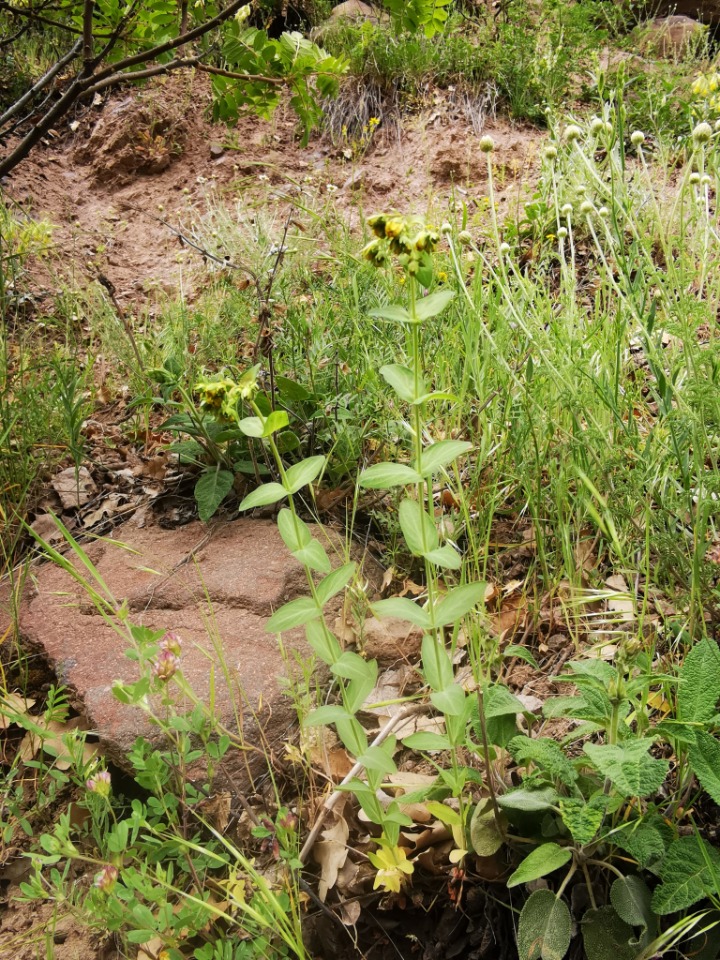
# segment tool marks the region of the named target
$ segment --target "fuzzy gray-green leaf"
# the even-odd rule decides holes
[[[566,864],[572,857],[572,848],[564,847],[552,842],[543,844],[532,851],[522,862],[507,881],[507,887],[514,887],[523,883],[527,883],[548,875]]]
[[[720,650],[714,640],[705,638],[694,645],[687,654],[680,672],[677,700],[679,720],[704,722],[711,719],[716,712],[716,706],[720,697]]]
[[[525,904],[520,916],[518,931],[518,948],[519,960],[563,960],[570,944],[572,924],[569,908],[549,890],[538,890],[531,895]]]
[[[612,906],[603,906],[599,908],[587,910],[582,921],[583,946],[588,960],[636,960],[638,953],[637,945],[630,942],[634,939],[634,930],[616,912]]]

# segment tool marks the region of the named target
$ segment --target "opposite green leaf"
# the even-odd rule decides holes
[[[272,482],[264,485],[257,488],[245,497],[239,506],[239,511],[244,511],[255,507],[273,504],[283,499],[287,496],[287,491],[278,483]]]
[[[334,596],[345,588],[355,574],[356,566],[355,561],[350,561],[331,573],[326,577],[317,585],[316,590],[317,599],[322,607]]]
[[[266,438],[288,426],[289,420],[287,412],[283,410],[275,410],[269,414],[265,421],[262,432],[262,437]]]
[[[307,524],[298,517],[294,516],[288,508],[282,508],[279,512],[277,517],[278,529],[285,545],[289,551],[294,552],[299,550],[309,545],[312,540],[311,532]]]
[[[449,750],[451,746],[449,739],[445,736],[427,731],[429,732],[417,732],[404,737],[399,736],[404,745],[411,749],[416,750],[429,752]]]
[[[549,890],[538,890],[531,895],[525,904],[520,916],[518,931],[518,946],[519,960],[563,960],[570,944],[572,928],[572,922],[568,907]]]
[[[469,442],[453,440],[445,440],[434,443],[422,451],[422,474],[426,477],[438,472],[451,464],[459,457],[473,449],[473,445]]]
[[[369,312],[369,316],[375,318],[410,324],[415,323],[406,309],[398,305],[389,305],[384,307],[374,309]]]
[[[367,489],[388,489],[398,486],[405,486],[409,484],[416,484],[422,481],[423,477],[412,468],[403,464],[387,463],[380,463],[372,466],[363,471],[358,480],[360,486]]]
[[[486,583],[478,582],[457,587],[450,591],[438,605],[435,611],[435,625],[442,626],[453,624],[471,612],[476,605],[484,604],[487,588]]]
[[[400,526],[408,547],[415,556],[423,556],[428,551],[432,551],[438,546],[439,538],[436,526],[417,500],[406,498],[401,502],[398,513]]]
[[[403,400],[407,402],[412,402],[416,399],[415,384],[415,376],[412,370],[404,366],[396,364],[382,366],[379,372],[395,391],[398,396]],[[425,387],[421,380],[419,385],[421,394],[425,392]]]
[[[424,629],[429,629],[431,625],[429,614],[425,610],[408,598],[395,597],[379,601],[371,605],[371,610],[377,618],[392,617],[408,621]]]
[[[312,711],[303,722],[303,726],[309,727],[329,725],[341,721],[348,720],[350,716],[344,707],[329,705],[327,706],[322,706]]]
[[[545,843],[530,853],[509,878],[507,882],[507,887],[514,887],[523,883],[527,883],[548,875],[566,864],[572,857],[572,849],[568,847],[562,847],[555,843]]]
[[[423,677],[433,691],[443,690],[453,684],[454,676],[452,661],[448,650],[430,634],[425,634],[422,639],[421,649]]]
[[[302,597],[281,606],[270,618],[265,628],[268,633],[279,633],[307,623],[312,620],[319,618],[321,613],[313,598],[309,597]]]
[[[285,482],[287,491],[292,494],[296,493],[301,489],[315,480],[322,470],[325,464],[325,457],[321,456],[314,456],[306,459],[292,466],[286,471]]]
[[[453,290],[444,289],[434,293],[417,301],[415,311],[417,319],[423,321],[440,314],[449,304],[454,299],[455,295]]]
[[[330,561],[324,548],[317,540],[311,539],[310,543],[298,550],[292,551],[292,555],[303,565],[311,569],[320,573],[328,573],[332,568]]]
[[[319,619],[308,622],[305,626],[306,637],[309,645],[318,657],[327,664],[331,665],[341,658],[342,651],[338,640]]]
[[[423,555],[426,560],[436,566],[447,569],[459,570],[462,566],[462,559],[455,548],[448,544],[430,551]]]

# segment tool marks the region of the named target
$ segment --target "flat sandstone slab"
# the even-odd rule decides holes
[[[281,681],[288,673],[275,636],[264,631],[267,619],[280,605],[308,591],[304,570],[288,553],[273,521],[242,519],[209,528],[197,522],[167,532],[156,527],[140,529],[128,524],[121,528],[122,543],[97,541],[86,550],[115,600],[128,605],[130,624],[177,632],[183,641],[182,672],[197,696],[209,704],[213,685],[215,715],[232,730],[237,730],[237,716],[244,716],[243,730],[247,742],[261,748],[261,731],[270,743],[286,736],[295,716],[290,700],[280,692]],[[32,580],[25,592],[20,614],[20,634],[28,646],[45,654],[60,680],[75,693],[110,760],[127,767],[126,755],[139,735],[155,740],[159,734],[139,709],[121,704],[110,691],[115,680],[131,682],[139,678],[139,667],[124,655],[129,643],[105,622],[80,584],[58,567],[50,563],[33,568]],[[283,635],[286,653],[308,653],[302,629]],[[332,535],[316,528],[331,557],[337,551],[336,563],[344,562]],[[239,752],[227,773],[242,776],[245,769],[245,754]]]

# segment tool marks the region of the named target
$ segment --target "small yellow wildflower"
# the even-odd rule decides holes
[[[436,275],[438,282],[443,283],[447,282],[448,276],[447,271],[439,270]]]
[[[397,845],[390,845],[386,842],[378,841],[382,845],[376,853],[368,853],[369,860],[378,870],[374,883],[374,889],[381,887],[388,892],[399,893],[405,880],[405,875],[411,875],[414,870],[414,865],[408,861],[405,849]]]
[[[370,117],[368,121],[368,125],[371,129],[379,125],[381,121],[380,120],[379,118],[375,117]]]
[[[692,92],[698,96],[706,98],[711,94],[716,92],[720,87],[720,73],[714,73],[706,74],[700,73],[692,85]]]

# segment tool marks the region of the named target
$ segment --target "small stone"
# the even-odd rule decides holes
[[[218,143],[214,143],[210,145],[210,155],[212,159],[217,159],[221,157],[225,152],[225,147]]]
[[[363,627],[363,650],[368,659],[376,659],[381,666],[415,659],[419,656],[423,633],[422,630],[409,624],[405,621],[390,617],[380,620],[374,617],[366,620]]]
[[[341,189],[344,191],[347,190],[355,190],[362,186],[365,175],[364,171],[358,170],[346,180]]]
[[[640,50],[644,55],[654,56],[669,59],[675,59],[692,54],[704,37],[707,31],[707,27],[688,16],[671,15],[666,17],[653,19],[645,28],[640,45]]]

